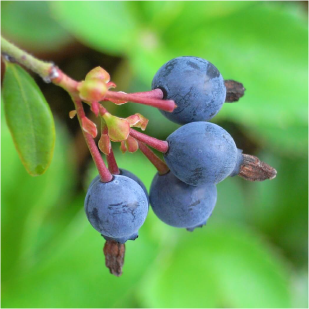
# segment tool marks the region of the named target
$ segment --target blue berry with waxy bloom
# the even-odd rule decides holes
[[[182,124],[198,121],[207,121],[214,117],[220,110],[226,98],[226,89],[223,77],[215,66],[207,60],[201,58],[185,56],[173,59],[164,64],[157,72],[154,77],[152,83],[152,89],[160,88],[164,94],[164,99],[174,100],[178,107],[172,112],[168,112],[160,110],[162,114],[170,120],[177,123]]]
[[[189,228],[187,228],[187,231],[192,232],[197,228],[201,228],[206,225],[206,224],[208,220],[208,219],[211,215],[212,214],[212,212],[210,215],[207,219],[207,220],[205,220],[201,223],[196,226]]]
[[[229,176],[233,177],[239,174],[240,173],[241,165],[242,165],[244,161],[243,154],[243,150],[239,149],[237,149],[237,157],[236,164],[232,172]]]
[[[138,231],[144,222],[148,212],[148,200],[146,194],[138,183],[130,178],[120,175],[114,175],[112,181],[105,183],[98,180],[89,187],[85,200],[85,209],[88,220],[95,229],[100,232],[105,239],[110,240],[114,240],[120,243],[124,243],[129,239],[134,240],[138,235]]]
[[[120,174],[121,175],[128,177],[135,181],[141,186],[147,197],[148,199],[148,193],[146,188],[144,184],[136,175],[129,171],[125,169],[121,168],[119,168]],[[100,176],[98,174],[92,181],[89,186],[89,188],[96,182],[100,180]]]
[[[179,228],[186,228],[191,231],[195,228],[204,225],[211,214],[215,206],[217,198],[217,192],[215,184],[211,184],[200,186],[191,186],[181,181],[172,174],[172,172],[162,175],[156,174],[152,182],[150,193],[150,202],[153,210],[157,217],[167,224]]]
[[[215,124],[207,122],[192,122],[181,127],[168,136],[167,140],[169,145],[169,150],[163,155],[166,163],[175,176],[184,182],[190,185],[197,186],[210,183],[218,183],[230,175],[233,171],[237,161],[238,151],[233,139],[227,131]]]

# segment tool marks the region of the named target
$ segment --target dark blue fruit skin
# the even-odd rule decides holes
[[[85,209],[87,217],[92,226],[98,231],[107,239],[112,239],[121,243],[125,242],[129,239],[135,239],[139,229],[145,221],[148,211],[148,200],[143,190],[140,185],[130,178],[120,175],[114,175],[113,181],[106,183],[99,181],[94,182],[89,188],[85,200]]]
[[[122,168],[119,168],[120,172],[120,175],[126,176],[134,180],[135,181],[141,186],[147,197],[149,199],[147,190],[145,186],[141,180],[134,174],[129,171]],[[98,174],[92,181],[89,186],[89,189],[96,181],[100,180],[100,176]]]
[[[243,150],[239,149],[237,149],[237,159],[236,164],[231,174],[229,175],[232,177],[233,177],[239,174],[240,173],[240,169],[243,162]]]
[[[168,166],[174,175],[182,181],[190,185],[197,186],[209,183],[218,183],[230,175],[234,169],[237,159],[237,148],[233,139],[227,131],[215,124],[207,122],[194,122],[185,125],[173,132],[167,139],[169,145],[169,149],[164,158]]]
[[[170,99],[175,101],[177,108],[171,113],[160,110],[162,114],[170,120],[179,124],[184,124],[197,121],[207,121],[214,117],[220,110],[226,98],[226,89],[223,78],[215,66],[208,61],[204,59],[196,57],[178,57],[167,62],[158,70],[153,79],[152,84],[152,89],[161,88],[165,94],[164,99]]]
[[[207,220],[204,220],[203,222],[193,227],[189,228],[187,228],[187,231],[192,232],[197,228],[202,228],[205,224],[206,226]],[[209,218],[211,216],[210,214]]]
[[[152,182],[150,193],[150,203],[155,214],[164,222],[169,225],[180,228],[186,228],[190,230],[205,224],[212,212],[217,200],[217,193],[216,186],[212,184],[196,187],[185,184],[170,172],[164,175],[156,174]]]

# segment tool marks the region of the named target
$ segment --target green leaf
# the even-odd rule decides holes
[[[58,122],[57,129],[59,136],[56,141],[54,157],[50,166],[44,175],[37,177],[32,177],[27,173],[22,164],[17,153],[8,128],[4,120],[2,121],[1,128],[1,150],[2,162],[1,171],[2,187],[1,201],[2,205],[1,210],[2,237],[6,240],[1,243],[2,255],[1,263],[2,267],[2,283],[4,284],[21,274],[30,266],[36,265],[36,261],[39,255],[45,252],[42,248],[49,247],[51,243],[49,239],[45,235],[45,230],[50,226],[49,221],[53,218],[58,223],[62,220],[61,215],[67,206],[72,194],[72,188],[76,179],[73,169],[73,162],[72,153],[67,153],[67,147],[69,140],[67,131]],[[50,215],[51,209],[54,209],[54,214]]]
[[[2,295],[2,306],[6,307],[53,308],[64,308],[68,307],[81,308],[103,308],[119,307],[119,303],[127,299],[132,300],[132,296],[135,292],[138,283],[151,266],[158,253],[158,243],[150,240],[144,226],[140,230],[141,237],[136,241],[126,242],[126,248],[125,263],[122,277],[118,278],[110,274],[106,267],[102,250],[105,241],[98,232],[94,230],[87,220],[84,209],[81,209],[84,201],[84,196],[79,196],[73,203],[66,205],[68,209],[80,208],[79,212],[69,218],[64,229],[60,231],[52,241],[41,248],[40,258],[37,262],[32,264],[32,268],[23,275],[12,278],[9,286]],[[56,225],[59,218],[55,217],[50,220],[50,225]],[[52,295],[48,292],[52,290]]]
[[[247,183],[247,190],[243,191],[243,195],[250,204],[250,223],[260,230],[265,234],[269,235],[274,243],[279,246],[290,260],[295,266],[308,265],[308,162],[307,158],[287,158],[276,156],[270,154],[260,153],[257,157],[275,167],[278,173],[276,178],[270,181],[251,183]]]
[[[294,156],[298,157],[307,158],[308,154],[308,124],[295,121],[296,122],[280,126],[273,124],[263,124],[249,127],[246,125],[245,131],[262,144],[270,148],[274,151],[279,155],[285,155],[289,157]]]
[[[293,282],[294,288],[294,297],[293,308],[308,308],[308,273],[307,264],[306,267],[300,270],[294,274]]]
[[[217,185],[217,201],[216,206],[212,214],[212,218],[218,218],[223,219],[229,222],[231,221],[240,222],[246,222],[248,209],[248,206],[244,197],[244,190],[243,186],[245,181],[239,177],[235,176],[236,177],[229,177],[224,180]]]
[[[34,176],[43,174],[50,164],[53,156],[55,141],[55,130],[53,118],[49,106],[39,88],[29,74],[19,66],[15,64],[6,63],[6,70],[3,83],[3,97],[4,109],[7,123],[10,130],[17,150],[19,154],[20,158],[28,173]]]
[[[100,51],[118,54],[122,54],[129,49],[133,49],[134,37],[136,36],[137,24],[127,2],[102,1],[96,2],[88,2],[84,1],[78,2],[68,2],[62,1],[60,2],[52,2],[51,7],[54,13],[55,18],[69,31],[78,39],[84,43]]]
[[[291,306],[291,294],[288,273],[283,262],[279,256],[275,254],[259,236],[250,232],[247,228],[241,228],[227,223],[215,225],[209,222],[208,226],[190,233],[183,231],[181,239],[172,255],[162,256],[156,265],[152,267],[152,271],[144,279],[140,287],[139,296],[144,307],[169,308],[173,307],[194,308],[250,308],[254,307],[265,308],[277,307],[286,308]]]
[[[176,9],[179,13],[174,18],[173,22],[168,26],[169,32],[164,31],[167,36],[173,34],[177,32],[182,33],[187,33],[191,30],[206,23],[212,23],[220,19],[224,19],[230,16],[236,12],[241,12],[245,10],[250,10],[254,7],[254,3],[246,2],[228,2],[226,3],[214,1],[209,1],[209,3],[200,3],[197,1],[191,3],[181,2],[182,8],[178,7],[181,5],[175,3],[171,9],[172,11]]]
[[[31,50],[46,51],[50,52],[59,50],[60,48],[73,41],[73,38],[52,18],[47,1],[28,1],[26,2],[8,1],[1,5],[1,24],[3,35],[8,38],[9,38],[27,48],[31,48]]]

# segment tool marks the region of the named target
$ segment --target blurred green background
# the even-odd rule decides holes
[[[164,225],[155,216],[151,209],[137,241],[128,241],[123,276],[119,278],[111,276],[104,264],[103,239],[89,224],[83,211],[83,202],[88,184],[96,174],[76,119],[70,120],[67,113],[74,107],[69,97],[64,91],[35,77],[51,107],[55,118],[57,138],[54,158],[49,170],[42,176],[33,178],[27,174],[18,157],[2,114],[1,134],[2,226],[2,307],[79,307],[86,308],[109,307],[281,307],[307,307],[308,220],[308,31],[307,2],[87,2],[1,2],[1,21],[2,33],[6,38],[40,58],[53,61],[70,76],[80,80],[95,66],[102,66],[110,72],[118,90],[129,92],[150,90],[151,79],[162,64],[175,57],[185,55],[199,56],[215,64],[225,79],[232,79],[242,82],[246,89],[245,96],[236,104],[226,104],[213,120],[231,133],[237,144],[245,153],[254,154],[277,169],[278,175],[275,180],[258,183],[249,183],[238,177],[227,179],[218,185],[218,203],[207,226],[192,233]],[[147,134],[163,139],[178,127],[152,108],[129,103],[121,106],[107,105],[110,111],[120,117],[139,112],[150,119]],[[115,151],[120,166],[130,170],[140,177],[149,189],[155,170],[140,153],[124,154]]]

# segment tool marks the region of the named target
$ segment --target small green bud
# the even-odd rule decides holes
[[[103,100],[105,96],[107,89],[106,84],[102,81],[98,79],[92,79],[90,80],[86,80],[80,83],[78,87],[79,93],[80,98],[84,101],[87,102],[98,102]]]
[[[93,79],[98,79],[104,82],[104,83],[108,83],[110,80],[110,76],[108,72],[101,67],[99,66],[90,71],[86,76],[85,80],[87,81]]]
[[[107,112],[101,117],[103,117],[105,121],[108,128],[108,134],[111,140],[116,142],[123,141],[127,139],[129,135],[130,127],[129,122],[125,119],[114,116]]]

